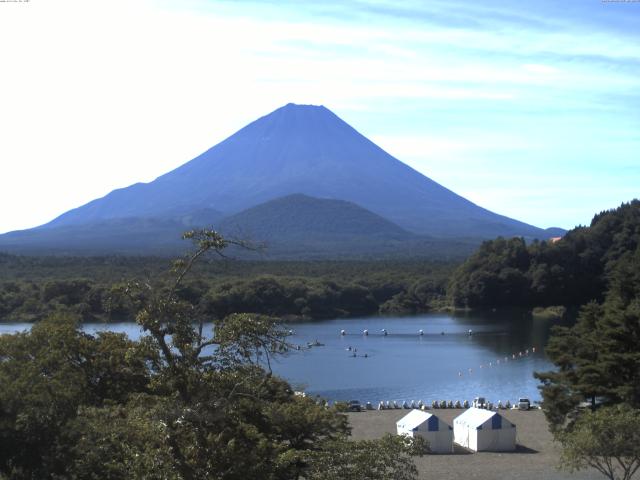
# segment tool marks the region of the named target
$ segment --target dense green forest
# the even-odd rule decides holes
[[[216,259],[198,265],[190,279],[177,293],[182,299],[190,301],[203,314],[223,317],[228,314],[242,312],[261,313],[285,318],[306,318],[311,319],[391,313],[399,314],[424,312],[444,305],[448,279],[456,264],[423,261],[405,262],[337,262],[256,262]],[[131,321],[135,316],[135,307],[126,291],[130,281],[141,281],[166,289],[171,278],[166,272],[171,263],[166,258],[142,257],[38,257],[0,255],[0,321],[37,321],[54,312],[62,311],[78,314],[83,321]]]
[[[640,408],[640,245],[635,250],[624,253],[608,275],[609,287],[602,303],[591,302],[583,306],[576,324],[570,327],[555,327],[546,351],[552,361],[559,367],[557,371],[541,373],[537,375],[543,382],[542,391],[547,414],[552,424],[560,428],[565,426],[567,419],[575,418],[577,405],[585,399],[594,405],[598,402],[606,404],[627,404],[636,409]]]
[[[476,308],[510,306],[546,306],[555,305],[578,306],[593,300],[602,301],[609,285],[611,274],[629,252],[634,252],[640,242],[640,201],[635,200],[614,210],[602,212],[594,217],[589,227],[579,227],[570,231],[560,240],[554,243],[537,241],[527,244],[520,238],[505,239],[501,238],[483,243],[480,248],[455,271],[448,289],[449,301],[456,306]]]
[[[606,286],[602,301],[592,301],[582,306],[577,322],[571,326],[555,326],[545,352],[556,367],[551,371],[535,373],[541,383],[542,407],[555,438],[562,446],[561,466],[571,471],[594,468],[609,479],[631,479],[640,467],[640,305],[640,246],[638,242],[638,201],[613,211],[596,216],[592,230],[582,237],[585,263],[593,268],[581,270]],[[602,255],[599,263],[593,256],[594,250]]]

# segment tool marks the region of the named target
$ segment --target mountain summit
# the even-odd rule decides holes
[[[545,238],[549,236],[544,230],[486,210],[445,188],[390,155],[323,106],[289,104],[251,123],[220,143],[178,168],[149,183],[139,183],[112,192],[83,206],[67,212],[37,230],[83,226],[126,218],[167,220],[190,216],[193,212],[216,211],[218,218],[235,214],[268,201],[294,194],[302,194],[321,199],[343,200],[360,206],[414,234],[445,238],[457,237],[492,238],[500,235]]]

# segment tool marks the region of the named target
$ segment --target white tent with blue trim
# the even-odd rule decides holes
[[[414,409],[396,423],[398,435],[406,435],[411,437],[418,436],[422,437],[428,441],[430,451],[434,453],[451,453],[453,450],[453,434],[452,427],[447,424],[434,415],[421,410]]]
[[[464,447],[474,451],[513,451],[516,447],[516,426],[497,412],[478,408],[470,408],[454,419],[453,424],[454,442]]]

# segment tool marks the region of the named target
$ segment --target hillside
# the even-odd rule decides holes
[[[501,238],[483,243],[479,249],[458,268],[454,274],[448,290],[449,297],[455,305],[473,307],[521,306],[582,305],[592,300],[602,301],[610,285],[611,274],[640,249],[640,200],[634,200],[613,210],[602,212],[594,216],[590,226],[576,228],[570,231],[558,242],[534,242],[527,244],[519,238],[507,239]]]
[[[416,257],[460,260],[468,255],[479,242],[468,239],[444,240],[413,234],[385,219],[353,203],[340,200],[314,198],[298,193],[266,202],[225,218],[218,224],[218,228],[226,237],[242,239],[260,247],[260,251],[253,253],[231,248],[234,255],[247,258],[292,259],[399,258]]]
[[[98,255],[108,253],[122,254],[171,255],[182,252],[185,246],[181,239],[182,232],[195,227],[211,226],[217,223],[221,217],[220,213],[211,209],[203,209],[176,217],[166,219],[130,217],[101,220],[86,224],[61,226],[11,232],[0,236],[0,251],[27,254],[50,255]]]
[[[274,199],[294,194],[352,202],[411,233],[433,237],[486,239],[500,236],[523,236],[529,238],[548,238],[552,233],[483,209],[435,182],[388,154],[326,108],[319,106],[289,104],[257,120],[189,162],[149,183],[139,183],[120,189],[61,215],[46,225],[19,233],[0,236],[0,249],[15,251],[17,237],[20,244],[57,251],[62,237],[82,239],[64,246],[68,249],[91,240],[89,232],[97,228],[107,232],[100,242],[107,248],[110,236],[114,237],[114,249],[142,252],[156,244],[170,244],[174,235],[172,228],[151,229],[149,233],[158,237],[148,245],[139,243],[138,223],[171,221],[193,216],[194,212],[216,211],[215,219],[233,215]],[[184,224],[192,225],[198,222],[177,220]]]
[[[300,194],[295,194],[266,202],[223,219],[219,226],[220,230],[225,233],[237,232],[243,235],[262,240],[305,242],[311,241],[334,240],[341,238],[405,240],[417,237],[387,220],[351,202],[329,199],[319,199]]]

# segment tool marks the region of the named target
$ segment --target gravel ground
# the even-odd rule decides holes
[[[524,411],[499,411],[517,427],[517,451],[508,453],[495,453],[487,452],[471,453],[461,448],[457,448],[454,454],[433,454],[415,458],[420,474],[419,479],[456,480],[460,479],[517,480],[600,480],[604,478],[600,473],[594,470],[586,470],[572,474],[558,470],[559,448],[548,431],[546,421],[542,412],[538,410]],[[408,410],[382,410],[347,414],[352,428],[352,437],[356,439],[373,439],[381,437],[386,433],[396,433],[395,422],[408,413]],[[439,418],[451,425],[453,419],[465,410],[444,409],[433,411]]]

